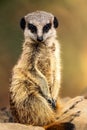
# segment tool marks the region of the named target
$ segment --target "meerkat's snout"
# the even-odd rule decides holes
[[[42,42],[43,40],[43,36],[37,36],[37,40],[38,42]]]

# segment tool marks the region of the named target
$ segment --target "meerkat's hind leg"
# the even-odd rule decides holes
[[[61,111],[59,115],[57,116],[56,120],[59,122],[70,122],[74,120],[74,119],[80,115],[81,112],[82,111],[77,109],[77,105],[82,101],[83,101],[84,97],[83,96],[79,96],[75,98],[74,98],[69,101],[68,102]]]
[[[78,96],[70,100],[65,104],[64,105],[64,106],[61,112],[65,114],[66,113],[70,110],[74,109],[74,107],[75,109],[77,105],[84,100],[84,96]]]
[[[61,122],[62,123],[67,122],[71,122],[77,117],[80,115],[81,111],[80,111],[76,109],[76,110],[69,111],[66,113],[61,114],[60,116],[56,118],[56,122]]]

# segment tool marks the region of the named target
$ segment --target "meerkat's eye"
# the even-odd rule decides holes
[[[28,29],[33,33],[37,33],[37,29],[35,25],[28,23]]]
[[[51,28],[51,23],[46,24],[43,28],[43,33],[47,33]]]

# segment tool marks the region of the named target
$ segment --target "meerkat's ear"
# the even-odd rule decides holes
[[[55,16],[54,19],[53,23],[55,28],[57,28],[59,24],[58,21],[58,20]]]
[[[20,22],[20,26],[22,29],[23,31],[25,28],[26,22],[24,17],[22,18],[21,18]]]

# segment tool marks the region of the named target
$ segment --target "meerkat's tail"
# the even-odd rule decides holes
[[[45,129],[46,130],[75,130],[75,125],[69,122],[64,122],[66,123],[62,123],[58,124],[59,123],[54,123],[50,125],[44,127]]]

